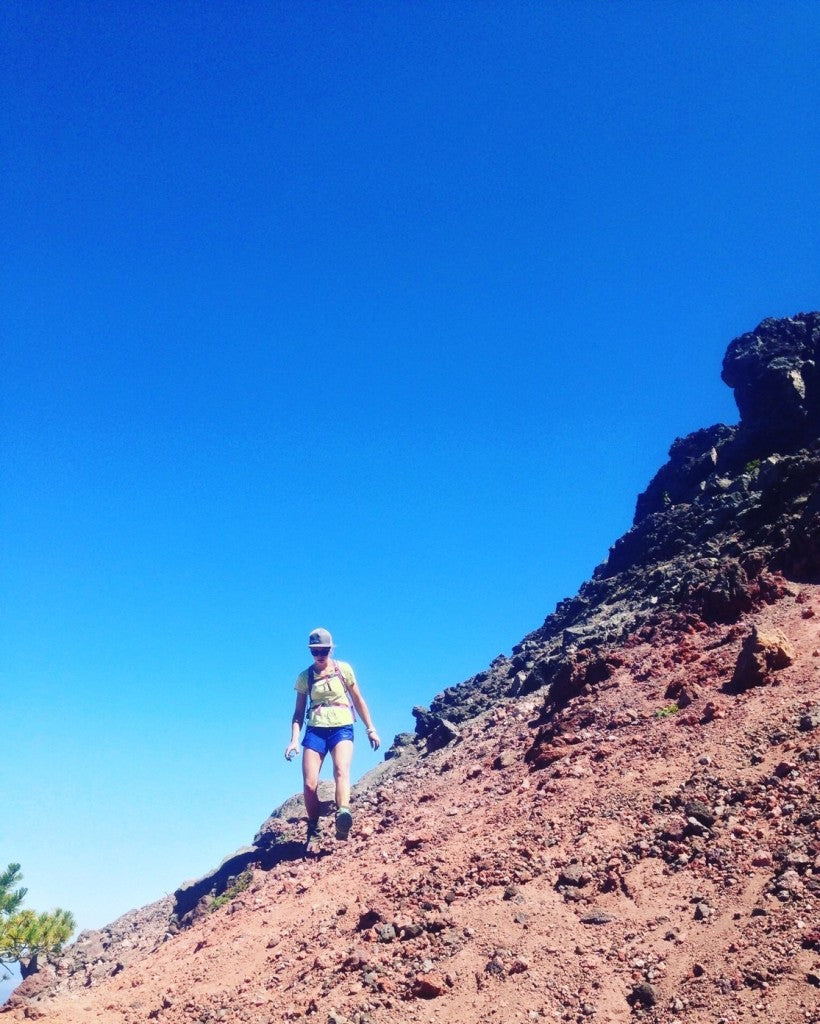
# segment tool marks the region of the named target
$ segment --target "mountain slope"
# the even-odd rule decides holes
[[[31,975],[5,1009],[6,1020],[212,1022],[453,1020],[684,1021],[819,1021],[820,987],[820,798],[820,313],[765,323],[730,344],[722,374],[737,396],[741,424],[708,428],[674,443],[667,462],[638,500],[634,525],[584,586],[506,657],[416,711],[416,734],[397,738],[388,760],[355,787],[356,832],[346,845],[327,839],[315,856],[303,857],[298,798],[266,821],[255,840],[208,876],[96,933],[86,933],[62,958]]]

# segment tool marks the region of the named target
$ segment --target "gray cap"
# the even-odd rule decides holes
[[[329,631],[320,627],[318,627],[310,633],[309,640],[309,648],[328,648],[333,646],[333,642],[332,637]]]

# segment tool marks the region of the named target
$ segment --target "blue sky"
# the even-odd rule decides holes
[[[81,927],[96,927],[177,887],[249,840],[270,811],[299,787],[298,767],[283,763],[295,674],[306,665],[306,633],[318,624],[335,632],[338,655],[353,663],[384,740],[414,726],[410,708],[482,669],[534,627],[603,560],[675,437],[738,416],[719,369],[727,342],[768,316],[785,316],[820,305],[816,75],[820,14],[817,3],[79,3],[8,3],[0,30],[2,441],[0,665],[6,711],[0,861],[22,861],[31,907],[73,909]],[[376,763],[359,737],[356,774]]]

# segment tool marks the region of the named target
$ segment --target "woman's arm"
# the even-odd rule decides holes
[[[292,718],[291,740],[285,752],[286,759],[290,760],[299,750],[299,737],[304,719],[307,700],[307,693],[297,693],[295,706]]]
[[[347,688],[356,711],[364,723],[367,730],[368,739],[374,751],[380,748],[380,739],[372,721],[368,707],[358,687],[358,685],[355,681],[348,684]]]

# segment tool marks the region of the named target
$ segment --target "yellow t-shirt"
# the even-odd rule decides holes
[[[308,670],[303,671],[297,678],[294,688],[298,693],[309,694],[309,706],[308,725],[316,727],[334,727],[352,724],[354,720],[347,689],[357,684],[352,667],[346,662],[329,660],[325,672],[315,672],[313,685],[308,693]]]

